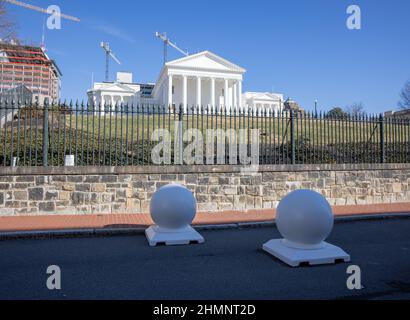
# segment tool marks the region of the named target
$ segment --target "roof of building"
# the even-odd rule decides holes
[[[40,47],[20,45],[5,43],[0,41],[0,46],[1,62],[6,63],[23,64],[34,65],[51,66],[59,76],[62,76],[62,73],[55,61],[49,58],[45,51]]]
[[[284,99],[282,94],[267,92],[245,92],[243,95],[245,99],[264,100],[270,100],[275,101]]]
[[[10,44],[4,43],[0,43],[0,52],[4,52],[6,54],[8,62],[15,63],[40,64],[38,65],[50,65],[52,62],[46,55],[42,49],[38,47],[17,45]]]
[[[223,66],[227,70],[241,73],[245,73],[246,71],[245,69],[217,55],[209,51],[204,51],[198,53],[181,58],[176,60],[170,61],[166,63],[166,67],[181,66],[188,67],[201,68],[205,68],[205,69],[209,68],[213,69],[216,65],[219,70]],[[213,64],[209,64],[212,60]],[[206,59],[200,59],[204,57]]]

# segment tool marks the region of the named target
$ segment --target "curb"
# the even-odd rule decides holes
[[[145,227],[141,227],[137,228],[118,228],[96,229],[75,229],[57,230],[4,232],[0,232],[0,241],[32,239],[48,239],[71,238],[104,237],[122,236],[141,235],[145,233]],[[335,223],[348,223],[364,221],[395,220],[410,219],[410,213],[395,213],[393,214],[363,215],[341,216],[335,218]],[[239,229],[261,228],[268,227],[272,227],[276,225],[276,221],[267,221],[263,222],[237,223],[213,225],[198,225],[194,227],[198,230],[207,231],[216,230]]]

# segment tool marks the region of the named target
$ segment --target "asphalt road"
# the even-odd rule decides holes
[[[201,231],[207,242],[203,245],[149,248],[144,235],[104,238],[82,238],[35,240],[16,240],[0,242],[0,299],[185,299],[223,299],[406,299],[410,299],[410,219],[338,223],[329,241],[341,247],[352,255],[352,263],[316,267],[290,268],[262,251],[261,247],[264,242],[280,236],[275,227]],[[347,290],[347,267],[352,264],[361,267],[364,290],[356,291]],[[46,286],[47,277],[46,270],[49,265],[59,265],[62,273],[62,291],[49,291]]]

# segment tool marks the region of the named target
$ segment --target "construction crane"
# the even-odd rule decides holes
[[[117,59],[112,50],[108,42],[101,42],[100,47],[105,51],[106,55],[106,64],[105,77],[105,81],[108,82],[109,80],[109,66],[110,56],[117,64],[121,65],[121,62]]]
[[[170,41],[170,39],[168,38],[166,33],[162,33],[156,32],[155,35],[157,37],[163,41],[164,43],[164,64],[166,64],[168,60],[168,46],[170,46],[172,47],[184,55],[188,57],[189,53],[187,50],[180,49],[177,45]]]
[[[36,6],[19,1],[15,0],[3,0],[6,2],[15,5],[25,8],[37,11],[43,13],[47,14],[51,14],[52,12],[49,11],[49,10]],[[58,16],[62,18],[76,22],[80,22],[80,19],[77,18],[72,16],[56,12],[57,13],[53,13],[56,16]]]

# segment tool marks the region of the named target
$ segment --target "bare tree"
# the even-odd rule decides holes
[[[0,0],[0,39],[7,41],[11,40],[16,38],[16,25],[10,18],[7,13],[5,2],[4,0]]]
[[[362,102],[356,102],[351,105],[345,108],[345,112],[350,115],[353,116],[361,115],[366,113],[365,108]]]
[[[404,86],[404,87],[402,90],[400,95],[401,99],[399,103],[399,107],[403,109],[410,109],[410,80],[408,80]]]

